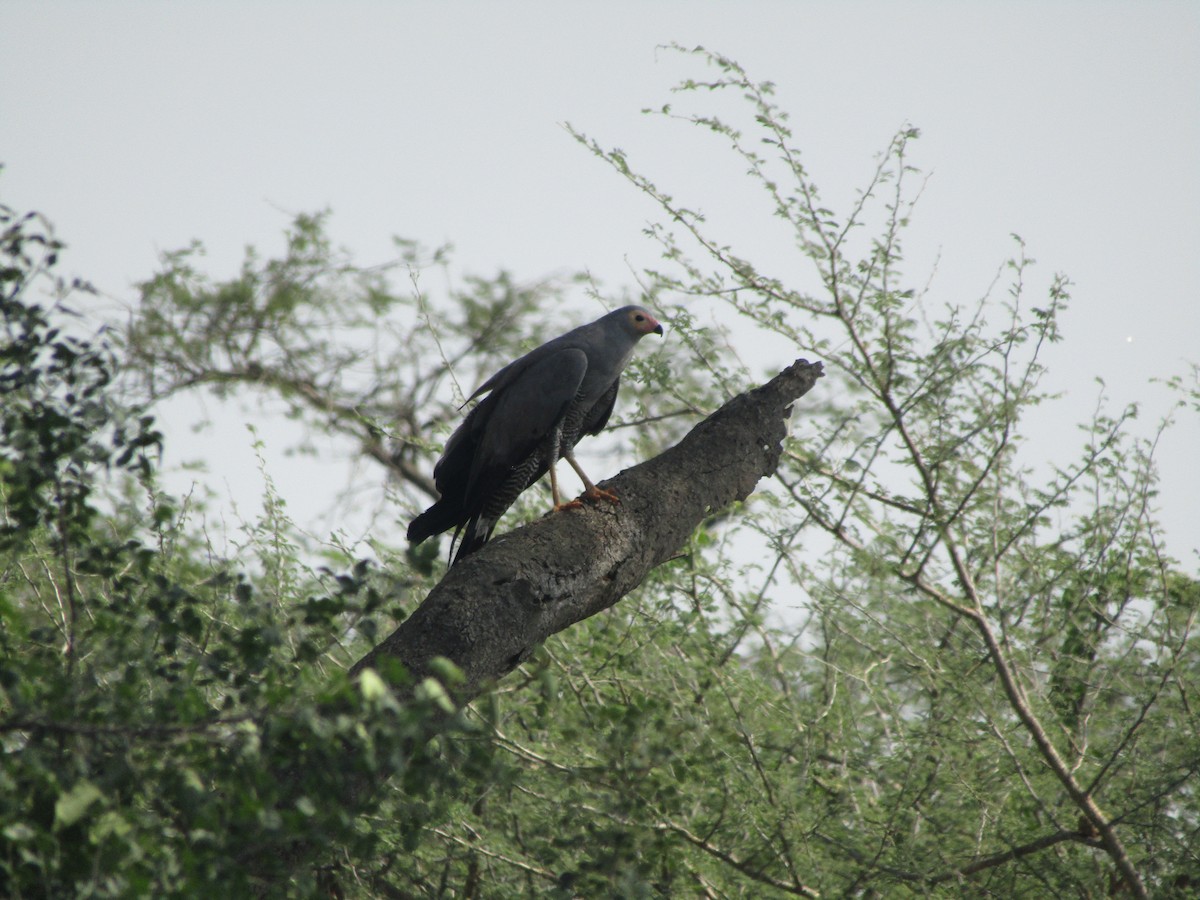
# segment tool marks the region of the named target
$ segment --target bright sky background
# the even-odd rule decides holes
[[[131,284],[152,274],[159,253],[201,238],[214,276],[233,274],[248,243],[274,253],[292,213],[331,208],[333,239],[367,265],[392,259],[392,235],[455,245],[460,266],[485,275],[505,266],[525,281],[586,268],[614,290],[658,255],[640,231],[654,213],[649,204],[564,132],[563,121],[629,153],[632,163],[687,204],[721,211],[748,188],[738,165],[698,150],[701,134],[639,113],[669,100],[672,84],[706,74],[698,61],[655,49],[662,43],[701,44],[739,60],[755,79],[775,81],[810,173],[842,213],[894,132],[906,122],[922,129],[911,161],[932,175],[908,238],[912,283],[922,285],[938,252],[937,295],[969,301],[984,293],[1019,232],[1038,261],[1039,285],[1061,270],[1075,281],[1064,343],[1051,358],[1053,384],[1070,392],[1058,421],[1087,419],[1104,377],[1113,403],[1146,400],[1138,426],[1148,435],[1170,402],[1149,380],[1185,373],[1200,351],[1200,3],[617,2],[593,3],[39,2],[4,0],[0,9],[0,200],[48,215],[70,247],[64,266],[120,302],[133,296]],[[1160,448],[1169,550],[1194,572],[1200,540],[1197,414],[1187,412]],[[213,477],[253,516],[260,490],[243,422],[226,423],[217,443],[197,443],[179,415],[167,444],[186,456],[207,446]],[[299,521],[313,513],[312,470],[271,462],[271,473]],[[725,224],[752,257],[762,216]],[[1046,431],[1047,455],[1071,459],[1074,433]],[[581,321],[596,312],[581,299]]]

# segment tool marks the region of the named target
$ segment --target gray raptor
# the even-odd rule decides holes
[[[452,565],[488,541],[499,519],[523,491],[549,471],[555,511],[575,504],[561,502],[554,463],[565,458],[583,481],[585,498],[616,500],[613,495],[596,487],[574,459],[573,448],[583,435],[600,433],[612,414],[622,372],[640,338],[651,333],[663,335],[662,325],[644,307],[626,306],[549,341],[501,369],[478,388],[468,400],[485,395],[450,437],[433,473],[440,499],[408,525],[407,539],[415,543],[453,528],[459,542]]]

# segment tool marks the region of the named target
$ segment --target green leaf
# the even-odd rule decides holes
[[[102,814],[90,831],[94,840],[112,837],[123,838],[133,830],[133,825],[124,817],[113,811],[109,811]]]
[[[375,701],[384,699],[389,696],[389,689],[375,670],[371,669],[364,669],[359,676],[359,685],[363,698],[368,701]]]
[[[436,678],[426,678],[418,686],[415,693],[419,699],[436,705],[446,712],[451,714],[457,711],[452,700],[441,683]]]
[[[26,823],[19,822],[5,827],[0,833],[7,839],[14,842],[30,841],[36,837],[38,833]]]
[[[55,821],[56,827],[68,827],[74,824],[84,817],[91,805],[103,797],[102,791],[89,781],[83,780],[59,797],[55,805]]]
[[[466,678],[465,674],[460,667],[447,658],[438,656],[430,660],[429,665],[431,670],[443,684],[452,686],[459,685],[465,682]]]

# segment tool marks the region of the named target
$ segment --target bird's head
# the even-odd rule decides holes
[[[623,325],[631,332],[639,337],[646,334],[654,333],[660,336],[664,335],[664,329],[660,322],[646,309],[638,306],[629,306],[615,312],[624,318]]]

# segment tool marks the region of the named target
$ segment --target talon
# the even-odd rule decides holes
[[[583,497],[593,501],[602,499],[616,505],[620,505],[620,499],[615,493],[597,487],[592,490],[584,492]]]

